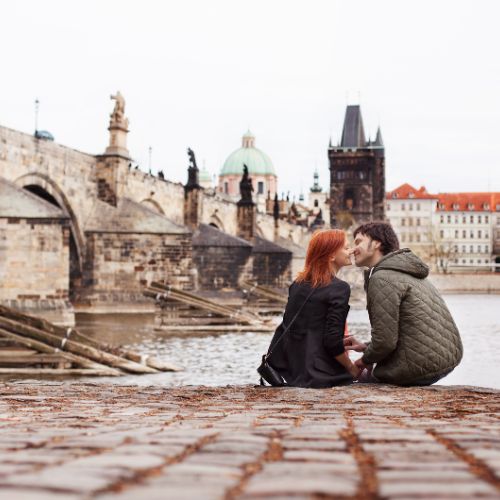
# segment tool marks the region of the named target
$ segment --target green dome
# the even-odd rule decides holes
[[[242,147],[231,153],[226,160],[220,173],[221,176],[226,175],[243,175],[243,164],[247,165],[250,175],[254,174],[261,175],[276,175],[275,169],[269,156],[254,146],[255,137],[248,131],[243,137],[243,143]]]

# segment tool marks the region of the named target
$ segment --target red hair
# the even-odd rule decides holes
[[[337,251],[344,246],[346,236],[344,231],[335,229],[329,230],[319,230],[314,233],[309,243],[306,255],[304,270],[297,275],[296,282],[306,282],[310,283],[312,287],[326,286],[330,283],[334,274],[333,267],[332,258]]]

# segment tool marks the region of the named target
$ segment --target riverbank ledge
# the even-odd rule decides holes
[[[250,386],[204,387],[147,387],[31,380],[4,383],[0,403],[0,499],[70,500],[75,499],[153,499],[354,498],[500,498],[500,391],[462,386],[436,386],[425,388],[401,388],[390,386],[357,385],[323,390],[262,388]]]

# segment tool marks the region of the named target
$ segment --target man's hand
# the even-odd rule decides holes
[[[345,350],[353,350],[357,352],[363,352],[367,349],[367,345],[361,342],[357,341],[357,339],[350,335],[346,335],[343,340]]]
[[[370,373],[373,365],[368,365],[363,362],[361,358],[354,362],[354,365],[361,371],[365,369],[367,369]]]

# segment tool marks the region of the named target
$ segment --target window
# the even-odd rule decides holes
[[[465,214],[462,218],[462,223],[464,223],[465,225],[466,221],[466,217]]]
[[[484,249],[485,253],[489,253],[489,245],[485,245]]]
[[[258,183],[258,194],[263,194],[264,192],[264,182],[260,181]]]
[[[470,245],[469,251],[470,253],[474,253],[474,249],[473,245]]]
[[[416,221],[416,225],[418,226],[422,225],[421,224],[420,218],[417,218]]]
[[[405,218],[402,218],[401,221],[401,226],[405,226],[406,224],[406,222]]]
[[[447,223],[451,223],[451,215],[448,215],[447,218]]]
[[[319,207],[319,202],[316,198],[314,201],[314,207]]]
[[[466,239],[467,235],[466,237],[466,230],[463,230],[462,233],[462,238]]]
[[[401,236],[401,241],[404,242],[406,241],[406,234],[403,233]]]
[[[474,233],[471,229],[470,234],[470,238],[473,239],[474,237]]]
[[[459,220],[457,215],[456,214],[454,220],[455,224],[458,224],[458,220]]]
[[[391,207],[390,203],[387,203],[386,206],[386,210],[389,211],[390,211],[390,207]]]
[[[408,224],[409,226],[413,226],[413,218],[409,218],[408,220]]]
[[[462,253],[465,253],[466,252],[466,248],[465,245],[462,245]]]
[[[470,217],[470,223],[474,223],[474,217],[472,214]]]
[[[455,238],[459,238],[459,231],[457,230],[455,230]]]
[[[417,203],[416,206],[416,210],[418,211],[422,210],[421,209],[420,203]]]
[[[466,260],[464,259],[462,259],[462,264],[465,264],[466,262]]]
[[[410,233],[409,236],[409,242],[413,242],[413,234]]]
[[[485,223],[489,223],[489,216],[486,215],[485,218]]]
[[[479,214],[477,219],[479,220],[477,221],[480,225],[482,222],[482,216],[480,215]]]
[[[416,237],[416,241],[418,242],[422,241],[421,240],[420,234],[417,234]]]
[[[467,207],[469,210],[473,210],[474,209],[474,205],[473,203],[469,203],[468,202]]]
[[[405,205],[403,202],[401,205],[401,210],[404,211],[405,209]]]
[[[458,245],[454,245],[454,252],[457,253],[458,253],[459,249],[458,251]]]
[[[440,222],[443,223],[444,223],[444,215],[441,215],[440,218]]]
[[[489,238],[489,236],[488,232],[485,232],[485,237],[484,235],[485,238]]]
[[[409,210],[412,211],[413,209],[413,204],[411,203],[409,203]]]
[[[489,202],[488,204],[487,202],[483,204],[483,208],[486,210],[489,210],[490,207]]]
[[[442,230],[440,230],[440,237],[443,238],[444,238],[444,231]]]
[[[478,230],[478,237],[479,239],[482,238],[482,231],[480,230]]]
[[[453,210],[459,210],[459,206],[458,203],[454,203],[453,206]]]
[[[224,182],[224,193],[227,194],[228,194],[229,189],[228,188],[228,182]]]

